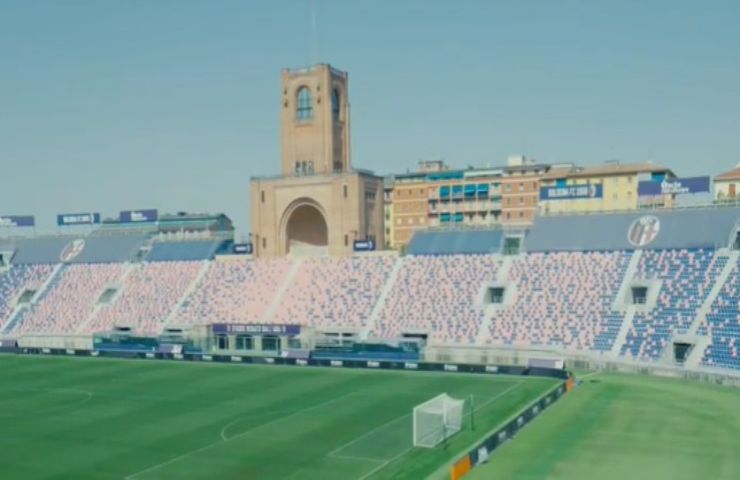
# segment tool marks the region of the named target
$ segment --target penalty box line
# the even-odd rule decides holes
[[[412,450],[413,446],[402,451],[390,459],[383,459],[368,457],[338,454],[344,449],[366,438],[388,426],[413,414],[409,412],[384,423],[338,447],[327,454],[328,457],[334,458],[354,460],[378,462],[380,465],[357,480],[363,480],[384,467]],[[467,411],[463,417],[469,417],[471,413],[477,412],[485,407],[495,400],[504,396],[522,385],[524,381],[519,381],[501,392],[479,404],[474,406],[473,412]]]
[[[297,411],[291,414],[280,417],[242,432],[233,436],[213,442],[204,446],[185,453],[132,474],[125,477],[125,480],[133,480],[139,476],[184,459],[190,456],[210,449],[214,447],[219,446],[236,439],[244,437],[257,430],[283,421],[306,412],[311,411],[344,399],[349,396],[359,393],[358,391],[353,391],[345,394]]]

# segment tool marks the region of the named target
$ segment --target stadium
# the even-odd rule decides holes
[[[460,478],[474,466],[469,478],[620,478],[632,468],[655,472],[655,478],[684,478],[685,471],[711,472],[712,478],[734,478],[738,470],[738,371],[740,240],[739,207],[719,206],[626,213],[542,216],[530,228],[434,229],[417,233],[405,253],[361,250],[352,255],[294,255],[264,259],[245,254],[252,246],[234,243],[230,222],[222,215],[156,216],[156,212],[123,212],[119,221],[103,223],[86,235],[7,237],[0,246],[4,265],[0,281],[3,429],[9,436],[2,455],[6,478],[84,477],[92,471],[95,478],[350,478]],[[604,450],[621,452],[610,462],[591,463]],[[45,462],[33,461],[42,448]]]
[[[323,62],[306,67],[281,70],[279,91],[280,157],[272,174],[243,179],[248,192],[249,233],[241,236],[227,213],[160,212],[160,208],[124,209],[111,216],[96,211],[57,213],[55,232],[36,232],[37,216],[0,213],[0,468],[8,479],[322,479],[326,480],[445,479],[586,480],[740,478],[740,202],[740,166],[720,175],[684,178],[653,162],[586,166],[541,163],[522,155],[498,166],[450,168],[441,161],[419,162],[419,171],[384,175],[352,165],[348,73]]]

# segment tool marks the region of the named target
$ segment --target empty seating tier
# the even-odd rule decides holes
[[[133,331],[143,334],[156,334],[160,332],[170,314],[175,308],[204,265],[203,262],[175,262],[142,263],[134,266],[132,271],[127,273],[123,280],[120,291],[110,304],[101,306],[87,328],[89,332],[107,331],[120,326],[130,327]]]
[[[296,323],[324,327],[360,327],[364,325],[377,301],[383,286],[387,280],[395,261],[395,257],[381,256],[368,256],[364,257],[336,258],[327,257],[305,259],[293,280],[285,292],[272,320],[276,323]]]
[[[679,250],[649,250],[644,252],[637,268],[636,278],[660,282],[660,287],[655,308],[648,312],[635,313],[633,322],[621,351],[622,356],[643,360],[656,360],[662,355],[672,336],[677,333],[685,333],[696,317],[698,310],[706,299],[723,266],[715,256],[713,250],[702,249],[692,250],[681,249]]]
[[[612,311],[612,305],[629,262],[630,254],[623,252],[560,252],[556,253],[535,253],[524,256],[514,261],[509,270],[507,286],[515,297],[511,305],[495,309],[492,315],[487,342],[521,346],[551,346],[567,348],[607,351],[611,349],[625,315]]]
[[[467,344],[475,342],[483,316],[482,306],[478,301],[487,283],[495,281],[500,259],[491,255],[469,255],[413,256],[406,258],[376,323],[374,334],[383,337],[396,337],[404,333],[427,333],[432,341]]]
[[[740,369],[740,260],[738,260],[711,307],[710,313],[706,317],[707,321],[706,330],[712,341],[711,346],[707,348],[702,363],[707,366]]]
[[[271,260],[216,262],[211,263],[208,270],[200,280],[192,293],[181,306],[173,322],[174,325],[184,326],[213,323],[256,323],[260,322],[274,295],[285,281],[291,266],[291,261],[283,259]]]
[[[54,267],[50,265],[14,265],[0,275],[0,328],[4,327],[16,307],[20,296],[26,291],[38,291],[42,286],[52,272]],[[29,297],[26,301],[31,301]]]
[[[26,313],[23,319],[15,329],[13,333],[62,333],[66,334],[75,333],[83,325],[93,312],[98,299],[105,289],[116,282],[124,269],[124,264],[76,264],[64,266],[50,284],[48,293]]]

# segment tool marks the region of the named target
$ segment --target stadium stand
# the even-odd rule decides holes
[[[483,308],[477,301],[479,294],[486,283],[495,281],[500,259],[491,255],[467,255],[411,256],[406,258],[377,321],[373,334],[382,337],[396,337],[404,333],[427,333],[434,341],[468,344],[475,342],[483,315]]]
[[[283,259],[257,261],[242,260],[223,262],[217,261],[211,263],[208,270],[200,280],[189,297],[180,307],[174,321],[176,325],[185,326],[206,323],[258,323],[265,313],[272,297],[284,281],[291,267],[291,261]]]
[[[0,275],[0,323],[4,335],[90,333],[110,330],[116,326],[130,327],[138,334],[159,334],[164,326],[188,326],[211,323],[298,323],[322,329],[345,328],[377,338],[426,335],[431,344],[576,352],[630,362],[673,362],[667,355],[672,340],[710,346],[691,359],[693,365],[739,369],[740,315],[740,268],[732,252],[740,209],[723,207],[601,215],[569,215],[538,218],[528,232],[515,232],[524,253],[505,256],[509,230],[429,231],[412,241],[407,256],[360,255],[355,257],[258,259],[219,255],[223,240],[203,237],[154,242],[152,235],[108,232],[104,235],[44,237],[2,240],[15,255]],[[646,305],[627,307],[624,289],[642,282],[653,288]],[[649,231],[633,236],[632,227],[640,217],[650,216]],[[509,292],[498,306],[491,296],[494,288]]]
[[[716,248],[722,245],[727,245],[729,235],[739,219],[738,208],[718,207],[714,208],[698,208],[605,214],[581,214],[550,216],[544,216],[537,218],[526,239],[526,248],[528,252],[574,251],[612,251],[631,250],[639,246],[630,243],[627,233],[634,221],[646,215],[653,216],[659,220],[659,235],[645,248],[658,249],[679,249]]]
[[[124,269],[124,264],[90,264],[66,265],[59,272],[48,287],[46,295],[38,299],[37,303],[32,306],[13,330],[13,334],[36,333],[62,333],[67,334],[76,332],[85,322],[92,313],[97,301],[105,289],[119,278]]]
[[[18,298],[26,290],[37,290],[41,287],[53,270],[53,266],[45,264],[38,265],[16,265],[8,269],[0,275],[0,328],[3,328],[13,312]]]
[[[707,366],[740,369],[740,259],[735,264],[734,269],[723,286],[718,296],[713,303],[710,312],[707,316],[707,323],[704,331],[712,338],[712,343],[705,351],[702,363]]]
[[[517,293],[513,305],[495,310],[491,319],[487,343],[502,342],[507,345],[528,346],[554,346],[572,349],[583,349],[605,351],[611,350],[624,315],[612,311],[612,305],[630,258],[630,252],[556,252],[552,253],[537,253],[525,255],[515,261],[509,270],[508,280]]]
[[[500,252],[502,247],[503,231],[499,229],[493,230],[449,231],[420,231],[414,235],[408,247],[407,253],[415,255],[434,254],[490,254]]]
[[[670,250],[645,250],[638,266],[637,277],[643,279],[656,279],[662,282],[656,307],[649,312],[635,314],[632,324],[620,354],[643,360],[658,360],[674,333],[685,333],[695,318],[698,310],[704,301],[723,266],[714,255],[714,250],[706,249],[674,249]]]
[[[298,272],[283,296],[283,301],[272,320],[276,323],[298,323],[307,325],[327,327],[360,327],[364,325],[380,295],[380,291],[387,280],[395,261],[395,257],[385,256],[360,256],[348,258],[336,257],[310,258],[303,261]]]
[[[216,253],[220,248],[223,242],[218,240],[210,241],[192,241],[170,242],[155,242],[150,252],[146,257],[147,261],[187,261],[206,260],[213,259]]]
[[[135,260],[139,250],[147,241],[148,237],[144,235],[118,233],[109,235],[64,236],[41,237],[17,239],[12,244],[16,252],[12,260],[12,264],[53,264],[62,262],[69,263],[102,263],[125,262]]]
[[[91,332],[105,331],[122,326],[128,327],[137,333],[150,334],[158,334],[162,329],[164,322],[175,308],[190,285],[204,266],[202,262],[175,262],[165,262],[143,263],[135,265],[133,270],[123,279],[120,292],[114,302],[108,305],[102,305],[87,330]]]

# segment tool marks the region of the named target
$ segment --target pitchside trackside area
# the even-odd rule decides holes
[[[505,445],[494,454],[487,465],[473,469],[465,480],[515,479],[520,480],[623,480],[627,479],[674,480],[737,480],[740,475],[740,389],[651,377],[600,374],[585,379],[583,384],[549,409],[547,413],[525,428],[514,441]]]
[[[252,366],[146,361],[44,357],[0,356],[0,463],[4,478],[85,478],[142,480],[170,478],[362,480],[388,478],[420,479],[437,470],[480,437],[556,385],[556,380],[539,378],[266,366]],[[463,399],[475,395],[475,432],[470,427],[467,405],[463,430],[442,446],[432,449],[412,448],[412,408],[442,392]]]

